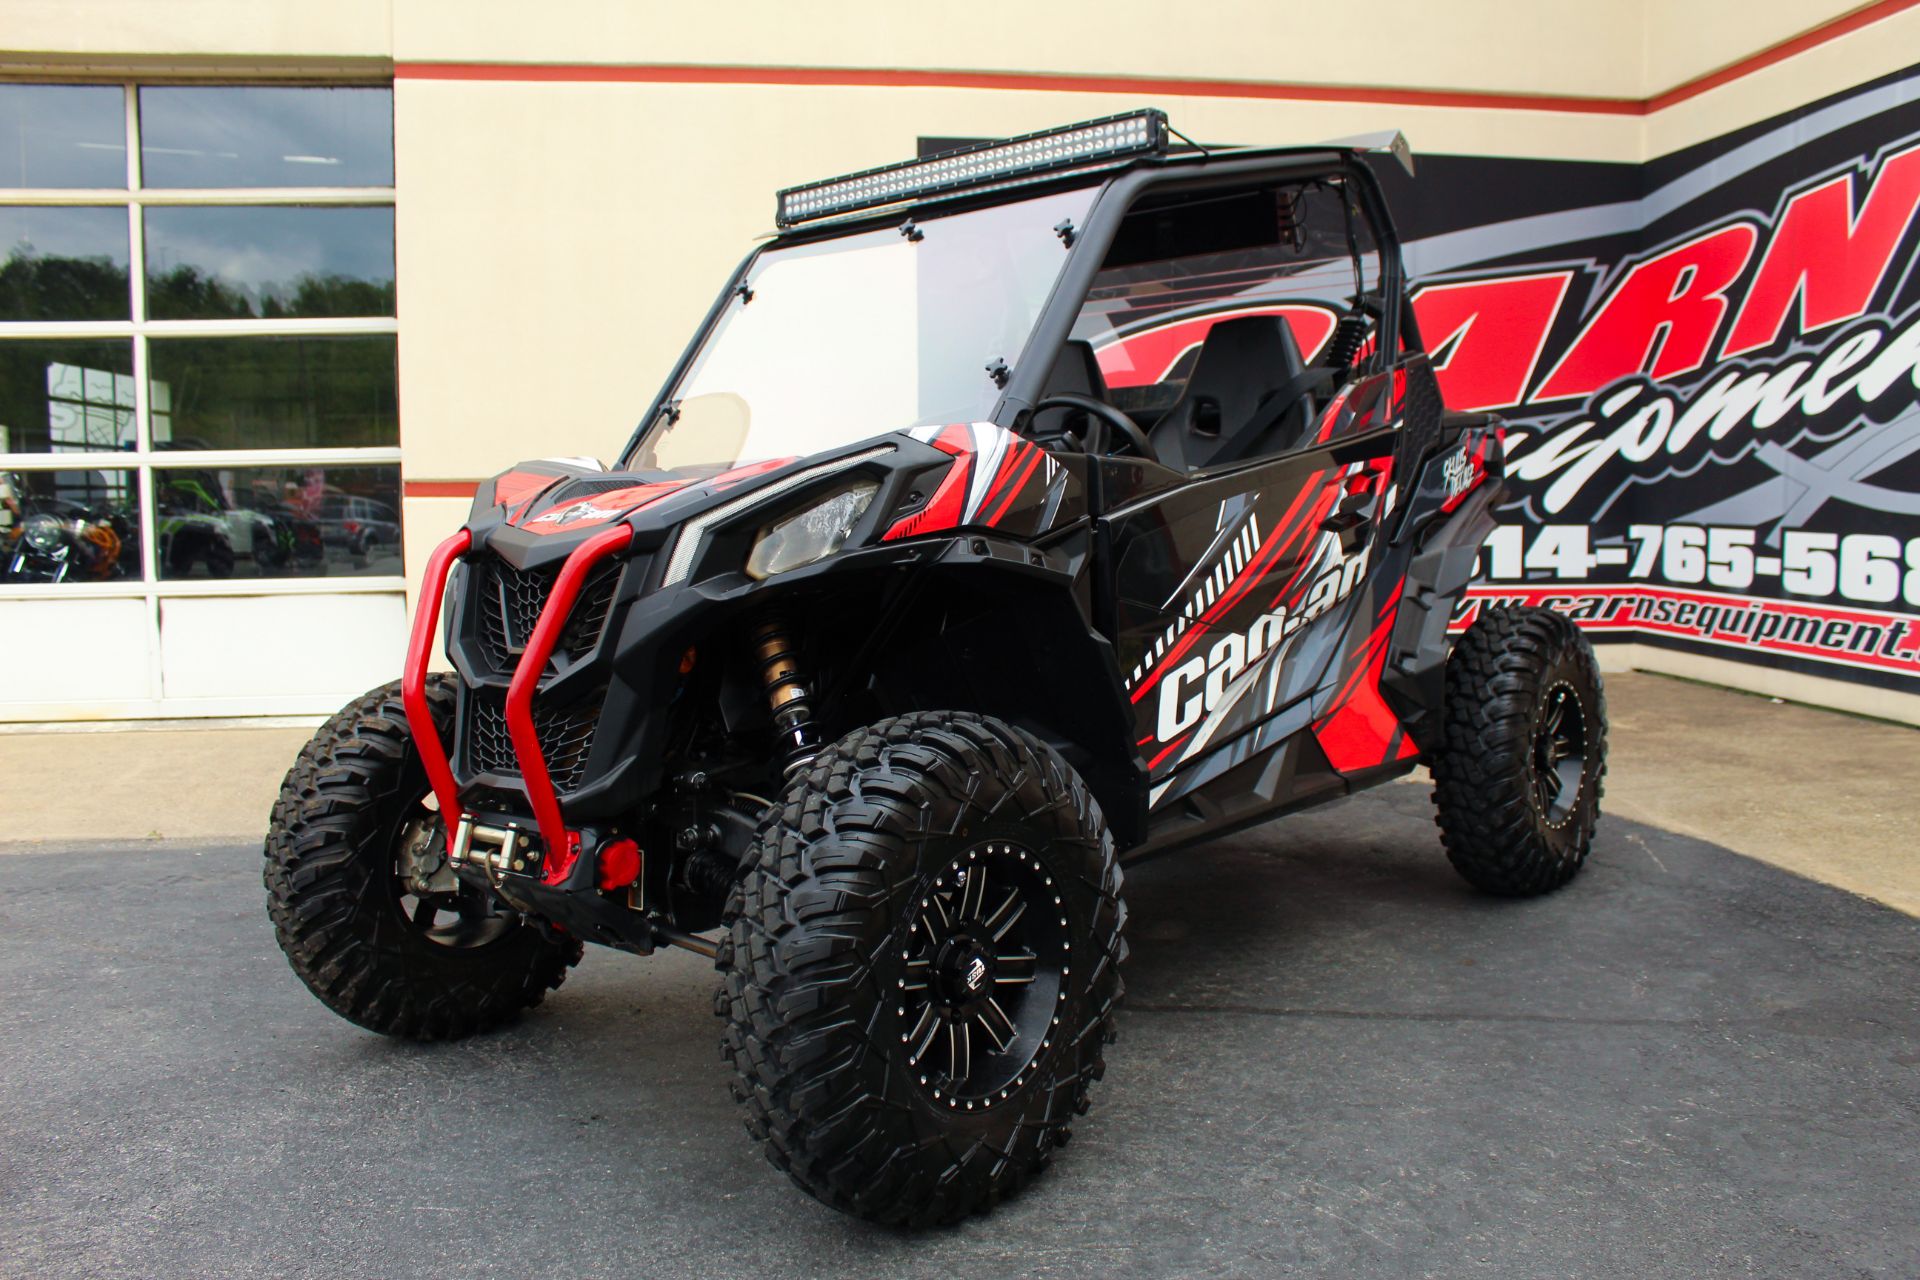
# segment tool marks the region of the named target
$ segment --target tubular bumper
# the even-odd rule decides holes
[[[538,738],[533,713],[533,696],[590,571],[601,561],[625,549],[633,539],[632,526],[620,524],[594,535],[573,551],[563,566],[512,677],[505,702],[505,720],[525,787],[546,851],[544,881],[551,886],[564,880],[579,852],[579,835],[567,829]]]
[[[464,528],[438,546],[429,557],[408,646],[402,682],[402,699],[410,732],[440,807],[444,827],[450,840],[461,818],[458,794],[447,751],[431,715],[426,694],[427,667],[432,652],[446,586],[453,564],[471,548],[471,532]]]

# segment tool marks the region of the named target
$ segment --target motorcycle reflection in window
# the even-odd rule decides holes
[[[129,513],[107,505],[86,506],[56,498],[26,498],[17,523],[0,534],[10,540],[5,548],[5,581],[17,583],[114,580],[139,577],[140,569],[136,527]]]

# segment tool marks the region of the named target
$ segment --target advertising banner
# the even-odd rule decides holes
[[[1624,639],[1904,690],[1920,690],[1920,237],[1920,67],[1643,165],[1418,155],[1414,180],[1390,162],[1378,166],[1406,244],[1417,317],[1451,409],[1496,411],[1509,421],[1509,494],[1459,625],[1490,602],[1546,603],[1573,614],[1599,639]]]

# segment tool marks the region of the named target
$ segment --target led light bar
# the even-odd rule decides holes
[[[814,219],[1017,178],[1167,151],[1169,134],[1166,113],[1156,109],[1142,110],[998,141],[977,144],[924,159],[899,163],[778,192],[776,224],[783,228]]]

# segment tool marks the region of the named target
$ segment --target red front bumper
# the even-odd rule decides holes
[[[505,705],[505,719],[521,776],[546,852],[542,879],[555,885],[566,877],[579,853],[580,835],[566,826],[535,726],[533,704],[542,675],[590,572],[604,560],[628,548],[634,535],[630,526],[622,524],[602,530],[576,548],[565,561],[511,678]],[[409,644],[402,688],[409,727],[437,801],[450,841],[462,821],[458,790],[447,751],[431,715],[425,691],[427,667],[432,652],[447,581],[453,565],[472,548],[471,532],[463,529],[437,547],[429,559]]]

